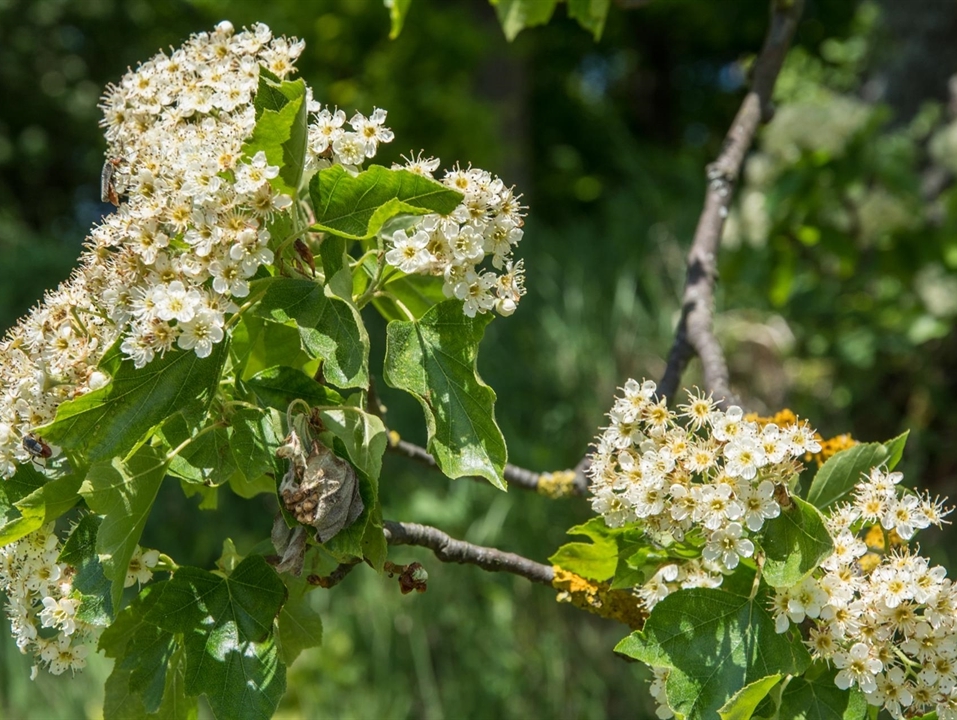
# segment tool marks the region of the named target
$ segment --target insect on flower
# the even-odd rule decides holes
[[[22,442],[24,449],[34,457],[40,459],[46,459],[52,456],[52,449],[43,440],[32,435],[24,435]]]
[[[101,202],[111,202],[115,206],[119,206],[119,196],[114,185],[113,180],[116,169],[120,164],[122,160],[115,158],[108,158],[104,163],[101,174]]]

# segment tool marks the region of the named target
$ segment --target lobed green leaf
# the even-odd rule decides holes
[[[302,79],[280,82],[261,72],[255,101],[256,121],[252,134],[243,146],[244,155],[250,160],[257,152],[264,151],[268,164],[280,167],[278,177],[270,181],[275,189],[296,199],[304,170],[307,138],[307,118],[306,85]]]
[[[351,298],[352,282],[350,270],[343,268],[323,286],[312,281],[287,278],[271,278],[262,282],[267,290],[254,312],[258,315],[276,323],[295,323],[299,331],[303,349],[313,357],[323,359],[323,375],[333,384],[341,388],[368,387],[368,369],[369,339],[365,326]]]
[[[872,443],[860,444],[844,450],[829,458],[817,472],[808,491],[807,500],[819,509],[824,510],[839,502],[849,495],[854,487],[870,469],[885,463],[888,470],[892,470],[900,459],[909,433],[905,433],[885,443]]]
[[[343,402],[342,396],[334,390],[318,382],[298,369],[282,366],[273,366],[254,375],[245,384],[264,405],[284,412],[294,399],[302,399],[311,406],[339,405]]]
[[[79,490],[91,509],[104,517],[97,534],[96,549],[102,563],[105,575],[112,580],[111,598],[113,608],[119,607],[130,560],[134,552],[167,469],[166,455],[158,448],[143,446],[125,461],[118,458],[97,463],[91,466]]]
[[[501,489],[506,488],[503,474],[507,451],[504,438],[494,419],[495,392],[480,379],[476,369],[478,345],[491,318],[488,314],[471,318],[463,315],[461,302],[451,299],[433,307],[418,321],[393,321],[388,324],[384,376],[387,385],[410,392],[420,403],[425,415],[428,433],[428,450],[435,458],[439,467],[448,477],[482,476]]]
[[[867,713],[868,707],[864,694],[856,687],[843,691],[834,684],[834,678],[839,670],[816,664],[814,670],[820,668],[821,672],[809,672],[803,677],[792,678],[782,694],[777,716],[778,720],[862,720]]]
[[[755,710],[768,694],[780,681],[782,676],[779,672],[757,680],[742,688],[722,707],[718,711],[721,720],[750,720],[754,715]]]
[[[758,592],[754,598],[724,589],[696,588],[674,592],[656,605],[643,629],[622,640],[614,650],[654,667],[672,668],[666,687],[669,703],[675,711],[689,720],[711,720],[740,689],[771,675],[800,674],[810,665],[811,659],[803,645],[775,632],[774,621],[769,612],[769,599],[766,592]],[[743,581],[732,585],[747,585]]]
[[[283,662],[287,665],[291,664],[303,650],[320,646],[322,641],[322,622],[319,614],[312,605],[309,592],[312,588],[304,580],[284,574],[283,579],[286,583],[289,596],[279,615],[277,629],[277,640]]]
[[[58,445],[89,462],[94,462],[126,454],[154,428],[176,413],[190,412],[189,421],[194,422],[203,417],[217,385],[228,351],[228,340],[214,346],[210,357],[198,358],[194,352],[174,349],[140,369],[135,368],[131,359],[120,362],[108,386],[59,405],[54,422],[36,430],[45,439]]]
[[[96,549],[96,539],[101,523],[100,518],[91,514],[85,514],[73,529],[61,550],[58,561],[71,565],[77,571],[73,577],[73,588],[81,594],[82,601],[77,611],[77,618],[85,622],[96,625],[109,625],[115,612],[111,594],[111,581],[106,575]]]
[[[782,509],[781,514],[766,523],[761,543],[766,559],[764,567],[763,579],[773,587],[787,587],[795,585],[819,565],[833,550],[833,542],[827,530],[823,516],[814,506],[796,497],[792,497],[790,506]]]
[[[13,506],[19,513],[19,517],[11,517],[0,529],[0,547],[19,540],[47,523],[60,517],[74,506],[80,498],[78,491],[82,482],[82,476],[75,473],[54,480],[48,481],[14,502]],[[22,465],[15,476],[9,483],[15,483],[9,487],[10,497],[16,497],[27,490],[35,483],[43,481],[43,476],[30,466]],[[12,508],[8,516],[13,515]]]
[[[386,221],[400,214],[451,213],[463,199],[462,194],[422,175],[404,169],[394,170],[375,165],[353,177],[338,164],[317,173],[310,182],[310,194],[317,221],[310,229],[331,233],[350,240],[368,239],[376,235]]]
[[[271,717],[285,689],[285,666],[282,662],[273,635],[274,624],[287,597],[287,591],[280,578],[261,556],[253,555],[242,561],[227,578],[198,568],[180,567],[166,584],[160,597],[145,618],[167,632],[184,634],[185,661],[185,688],[189,695],[205,694],[216,717],[220,720],[240,720]]]

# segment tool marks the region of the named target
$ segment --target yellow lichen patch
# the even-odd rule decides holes
[[[559,592],[556,599],[560,602],[568,602],[576,607],[606,618],[617,620],[633,629],[638,629],[643,626],[647,613],[642,607],[637,596],[625,590],[612,590],[608,582],[594,582],[553,565],[555,575],[552,585]]]
[[[875,551],[884,551],[884,533],[880,525],[875,524],[869,528],[864,537],[864,541],[868,549]]]
[[[542,473],[539,477],[537,487],[537,492],[549,498],[556,499],[572,495],[575,491],[575,470],[566,470],[549,473]]]

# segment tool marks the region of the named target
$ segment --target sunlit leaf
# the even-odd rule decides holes
[[[303,174],[307,136],[307,119],[306,86],[303,80],[277,82],[265,73],[261,73],[255,103],[257,120],[251,136],[242,147],[248,161],[259,151],[264,152],[269,165],[280,167],[279,176],[271,181],[276,189],[292,197],[296,196]]]
[[[112,580],[112,600],[114,609],[119,605],[130,560],[138,543],[160,486],[166,473],[166,455],[156,448],[144,446],[126,460],[115,458],[110,462],[99,462],[91,466],[79,491],[93,511],[104,517],[97,535],[96,545],[106,576]]]
[[[202,416],[216,387],[227,354],[228,340],[214,346],[210,357],[200,358],[193,352],[174,349],[142,368],[136,369],[129,359],[120,363],[110,383],[106,386],[59,405],[54,422],[37,430],[43,438],[94,462],[129,452],[148,432],[174,414],[190,408],[192,420]]]
[[[216,717],[220,720],[267,718],[272,716],[285,689],[285,667],[280,658],[273,636],[274,623],[287,596],[286,588],[274,570],[259,555],[251,555],[239,564],[228,578],[198,568],[182,567],[176,571],[153,608],[147,613],[147,620],[167,631],[184,635],[186,662],[185,685],[189,695],[205,694]]]
[[[416,322],[394,321],[388,324],[384,377],[387,384],[409,392],[419,401],[424,411],[428,433],[428,449],[441,469],[448,477],[481,476],[504,490],[505,484],[503,474],[506,457],[506,444],[494,416],[495,392],[479,378],[476,367],[478,347],[491,316],[482,315],[471,318],[463,315],[461,301],[449,300],[434,307]]]
[[[768,694],[775,685],[780,682],[782,676],[778,673],[757,680],[739,690],[718,712],[721,720],[749,720],[753,717],[755,709]]]
[[[892,470],[901,457],[908,433],[907,432],[885,443],[869,443],[856,445],[841,451],[829,458],[818,471],[811,483],[806,500],[821,510],[825,510],[845,498],[862,479],[862,475],[867,473],[872,468],[885,463],[888,470]]]
[[[670,706],[689,720],[711,720],[740,689],[772,674],[801,674],[810,664],[810,657],[803,645],[775,632],[775,623],[769,612],[769,599],[763,591],[752,597],[723,589],[695,588],[675,592],[657,603],[642,631],[635,632],[617,645],[616,651],[652,666],[672,668],[666,687]]]
[[[323,286],[313,281],[288,278],[272,278],[262,281],[266,293],[256,308],[256,314],[278,323],[294,322],[299,330],[302,346],[310,355],[324,361],[323,374],[333,385],[343,388],[368,386],[368,367],[369,339],[363,322],[351,298],[352,281],[349,269],[342,269]]]
[[[500,23],[507,39],[511,41],[525,28],[546,24],[551,18],[557,4],[558,0],[493,0]]]
[[[404,169],[394,170],[375,165],[353,177],[338,164],[316,174],[310,182],[310,192],[317,219],[312,229],[329,232],[348,239],[364,239],[373,237],[386,221],[399,214],[451,213],[461,201],[463,196],[438,182]]]
[[[600,40],[612,0],[567,0],[569,17],[577,20],[580,25],[591,33],[596,41]]]
[[[766,556],[763,579],[773,587],[789,587],[799,582],[833,551],[833,543],[825,525],[823,516],[814,506],[796,497],[792,497],[790,505],[782,509],[781,514],[766,523],[761,544]]]

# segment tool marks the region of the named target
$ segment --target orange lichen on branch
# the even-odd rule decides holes
[[[814,437],[821,446],[821,450],[814,454],[808,454],[804,457],[806,462],[814,461],[819,468],[828,458],[859,443],[849,434],[843,434],[827,439],[815,432]],[[773,423],[781,427],[797,424],[800,420],[795,413],[786,408],[769,417],[762,417],[755,413],[746,415],[746,419],[762,426]]]
[[[625,590],[617,589],[611,590],[609,582],[595,582],[565,570],[557,566],[553,566],[554,574],[553,587],[559,591],[556,599],[560,602],[568,602],[579,608],[600,616],[618,621],[633,629],[638,629],[642,627],[647,617],[647,612],[641,605],[637,596]]]

